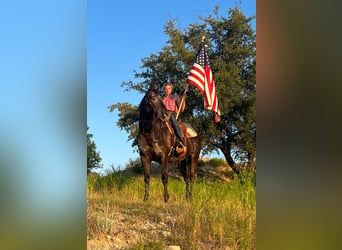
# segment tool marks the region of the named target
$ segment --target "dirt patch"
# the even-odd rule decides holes
[[[170,216],[164,216],[162,217],[157,214],[144,213],[142,208],[128,208],[124,211],[121,211],[113,204],[108,205],[104,204],[98,207],[98,203],[93,203],[88,200],[88,226],[98,227],[96,235],[88,235],[87,240],[87,249],[127,249],[130,247],[138,245],[142,242],[146,242],[152,239],[157,239],[166,242],[168,237],[172,235],[171,228],[174,223],[175,223],[176,219]],[[95,230],[93,228],[89,230]]]

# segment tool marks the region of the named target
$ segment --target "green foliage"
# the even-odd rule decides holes
[[[177,28],[175,19],[171,18],[164,26],[164,33],[170,37],[167,43],[158,53],[142,59],[142,72],[134,72],[134,78],[143,80],[139,82],[128,81],[121,84],[127,91],[134,90],[144,93],[151,85],[161,90],[165,82],[169,81],[173,83],[175,93],[179,95],[183,94],[186,84],[186,80],[195,58],[201,36],[205,34],[210,61],[215,83],[217,95],[222,116],[219,123],[214,122],[214,112],[204,111],[203,102],[203,96],[197,88],[193,86],[188,87],[185,112],[181,115],[182,120],[192,124],[202,138],[202,152],[206,154],[215,151],[221,151],[229,164],[235,172],[239,173],[239,169],[235,166],[235,161],[243,161],[248,162],[248,170],[255,171],[256,151],[256,36],[250,22],[256,17],[246,17],[238,6],[227,11],[228,16],[220,16],[219,7],[215,7],[214,14],[199,18],[201,22],[192,24],[185,29]],[[137,107],[126,103],[119,103],[109,106],[110,111],[119,109],[119,119],[117,126],[129,133],[129,139],[134,147],[136,146],[138,113]]]
[[[201,167],[205,165],[205,162],[201,159],[199,159],[197,163],[197,167]]]
[[[227,165],[226,161],[224,159],[220,158],[213,158],[209,160],[208,164],[215,167],[226,165]]]
[[[140,175],[144,173],[144,169],[142,164],[140,158],[138,158],[134,160],[130,159],[129,161],[126,165],[126,169],[131,169],[134,174],[136,174]]]
[[[112,105],[108,107],[109,111],[112,112],[116,109],[118,109],[119,113],[119,118],[117,124],[117,125],[121,130],[125,130],[128,134],[128,140],[133,140],[132,146],[134,147],[137,146],[137,138],[136,140],[138,133],[138,122],[139,116],[138,107],[130,104],[128,103],[118,103]]]
[[[108,191],[112,191],[114,189],[120,190],[126,186],[131,181],[131,177],[122,173],[122,171],[113,171],[113,172],[105,176],[101,177],[97,176],[97,177],[90,176],[92,177],[88,177],[88,188],[93,191],[97,192],[100,191],[104,192]]]
[[[101,163],[102,157],[101,159],[100,154],[96,149],[96,145],[94,141],[92,139],[93,135],[89,133],[87,133],[87,174],[88,174],[94,169],[100,168],[102,167]],[[89,128],[90,127],[87,127],[87,132]]]

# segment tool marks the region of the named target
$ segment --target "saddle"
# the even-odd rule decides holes
[[[181,121],[179,121],[179,125],[181,128],[183,135],[183,137],[188,138],[196,137],[197,136],[197,132],[195,130],[190,124],[185,122],[181,123]]]
[[[183,138],[186,144],[187,139],[198,136],[197,135],[197,133],[194,129],[190,124],[185,122],[183,124],[179,118],[178,123],[182,133]],[[187,147],[180,142],[178,143],[180,144],[176,145],[176,151],[180,158],[183,154],[184,156],[187,152]]]
[[[177,121],[182,133],[183,139],[195,137],[197,136],[197,132],[195,130],[189,123],[184,122],[183,123],[179,117]],[[164,114],[164,123],[165,121],[170,133],[173,134],[175,133],[171,125],[170,116],[171,113],[169,112]]]
[[[195,130],[190,124],[185,122],[183,124],[180,118],[177,121],[181,131],[183,139],[184,139],[186,145],[186,143],[187,139],[198,136],[197,135],[197,133]],[[175,150],[179,157],[186,154],[187,152],[187,147],[184,145],[179,141],[177,142],[175,146]],[[164,115],[165,121],[169,131],[171,134],[175,134],[175,132],[172,127],[171,124],[170,117],[170,113],[168,112],[165,114]]]

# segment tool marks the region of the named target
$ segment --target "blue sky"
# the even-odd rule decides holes
[[[77,224],[78,218],[82,222],[76,230],[76,234],[85,229],[84,223],[85,219],[79,217],[86,215],[86,123],[88,125],[103,159],[105,170],[112,164],[116,167],[124,167],[128,160],[137,158],[127,140],[127,134],[116,127],[117,113],[109,113],[107,107],[115,102],[129,102],[135,104],[140,102],[141,97],[135,93],[125,93],[119,84],[124,81],[133,80],[133,70],[139,70],[141,59],[153,53],[158,53],[168,39],[163,33],[163,26],[169,19],[169,15],[178,19],[180,27],[184,28],[191,23],[198,22],[197,15],[206,16],[218,3],[223,11],[234,6],[236,2],[222,1],[130,1],[39,0],[24,1],[16,0],[0,1],[0,179],[1,187],[6,193],[6,214],[14,219],[29,218],[32,225],[41,224],[45,232],[51,232],[46,228],[65,223],[68,229]],[[247,16],[255,15],[255,1],[242,1],[242,9]],[[58,236],[58,231],[51,234]]]
[[[165,44],[168,38],[163,32],[163,26],[169,19],[169,15],[177,19],[179,27],[184,28],[193,23],[200,22],[197,16],[206,16],[213,11],[216,5],[220,5],[220,15],[227,16],[226,11],[236,5],[236,1],[214,1],[194,0],[190,1],[178,0],[168,1],[164,0],[158,1],[109,1],[96,1],[92,0],[87,2],[87,124],[102,158],[102,162],[105,171],[113,164],[115,168],[123,168],[128,161],[139,157],[138,153],[134,153],[131,145],[131,141],[127,142],[127,134],[116,126],[118,115],[117,111],[110,113],[107,108],[111,104],[119,102],[128,102],[134,104],[138,104],[143,96],[133,91],[126,93],[120,85],[124,81],[134,80],[133,71],[140,71],[141,59],[153,53],[158,53]],[[256,15],[255,1],[241,1],[241,8],[246,16]]]
[[[26,237],[21,237],[20,241],[27,239],[38,242],[35,234],[36,230],[28,230],[30,225],[35,229],[40,228],[38,238],[43,239],[48,233],[50,246],[55,244],[50,240],[59,235],[58,228],[70,228],[80,223],[80,214],[86,215],[86,138],[86,54],[87,2],[83,0],[33,0],[29,1],[13,0],[0,1],[0,160],[0,186],[6,195],[1,197],[6,219],[2,224],[10,235],[12,224],[25,230]],[[77,236],[85,227],[82,221]],[[58,242],[65,242],[59,238]],[[26,246],[33,245],[21,243]]]

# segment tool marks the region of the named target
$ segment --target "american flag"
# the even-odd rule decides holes
[[[195,62],[193,66],[187,79],[187,83],[193,84],[195,86],[201,91],[204,96],[204,106],[207,110],[211,110],[215,112],[215,121],[218,122],[220,121],[220,112],[218,104],[218,99],[217,99],[215,86],[212,74],[210,67],[210,63],[203,41],[200,45],[196,58]]]

